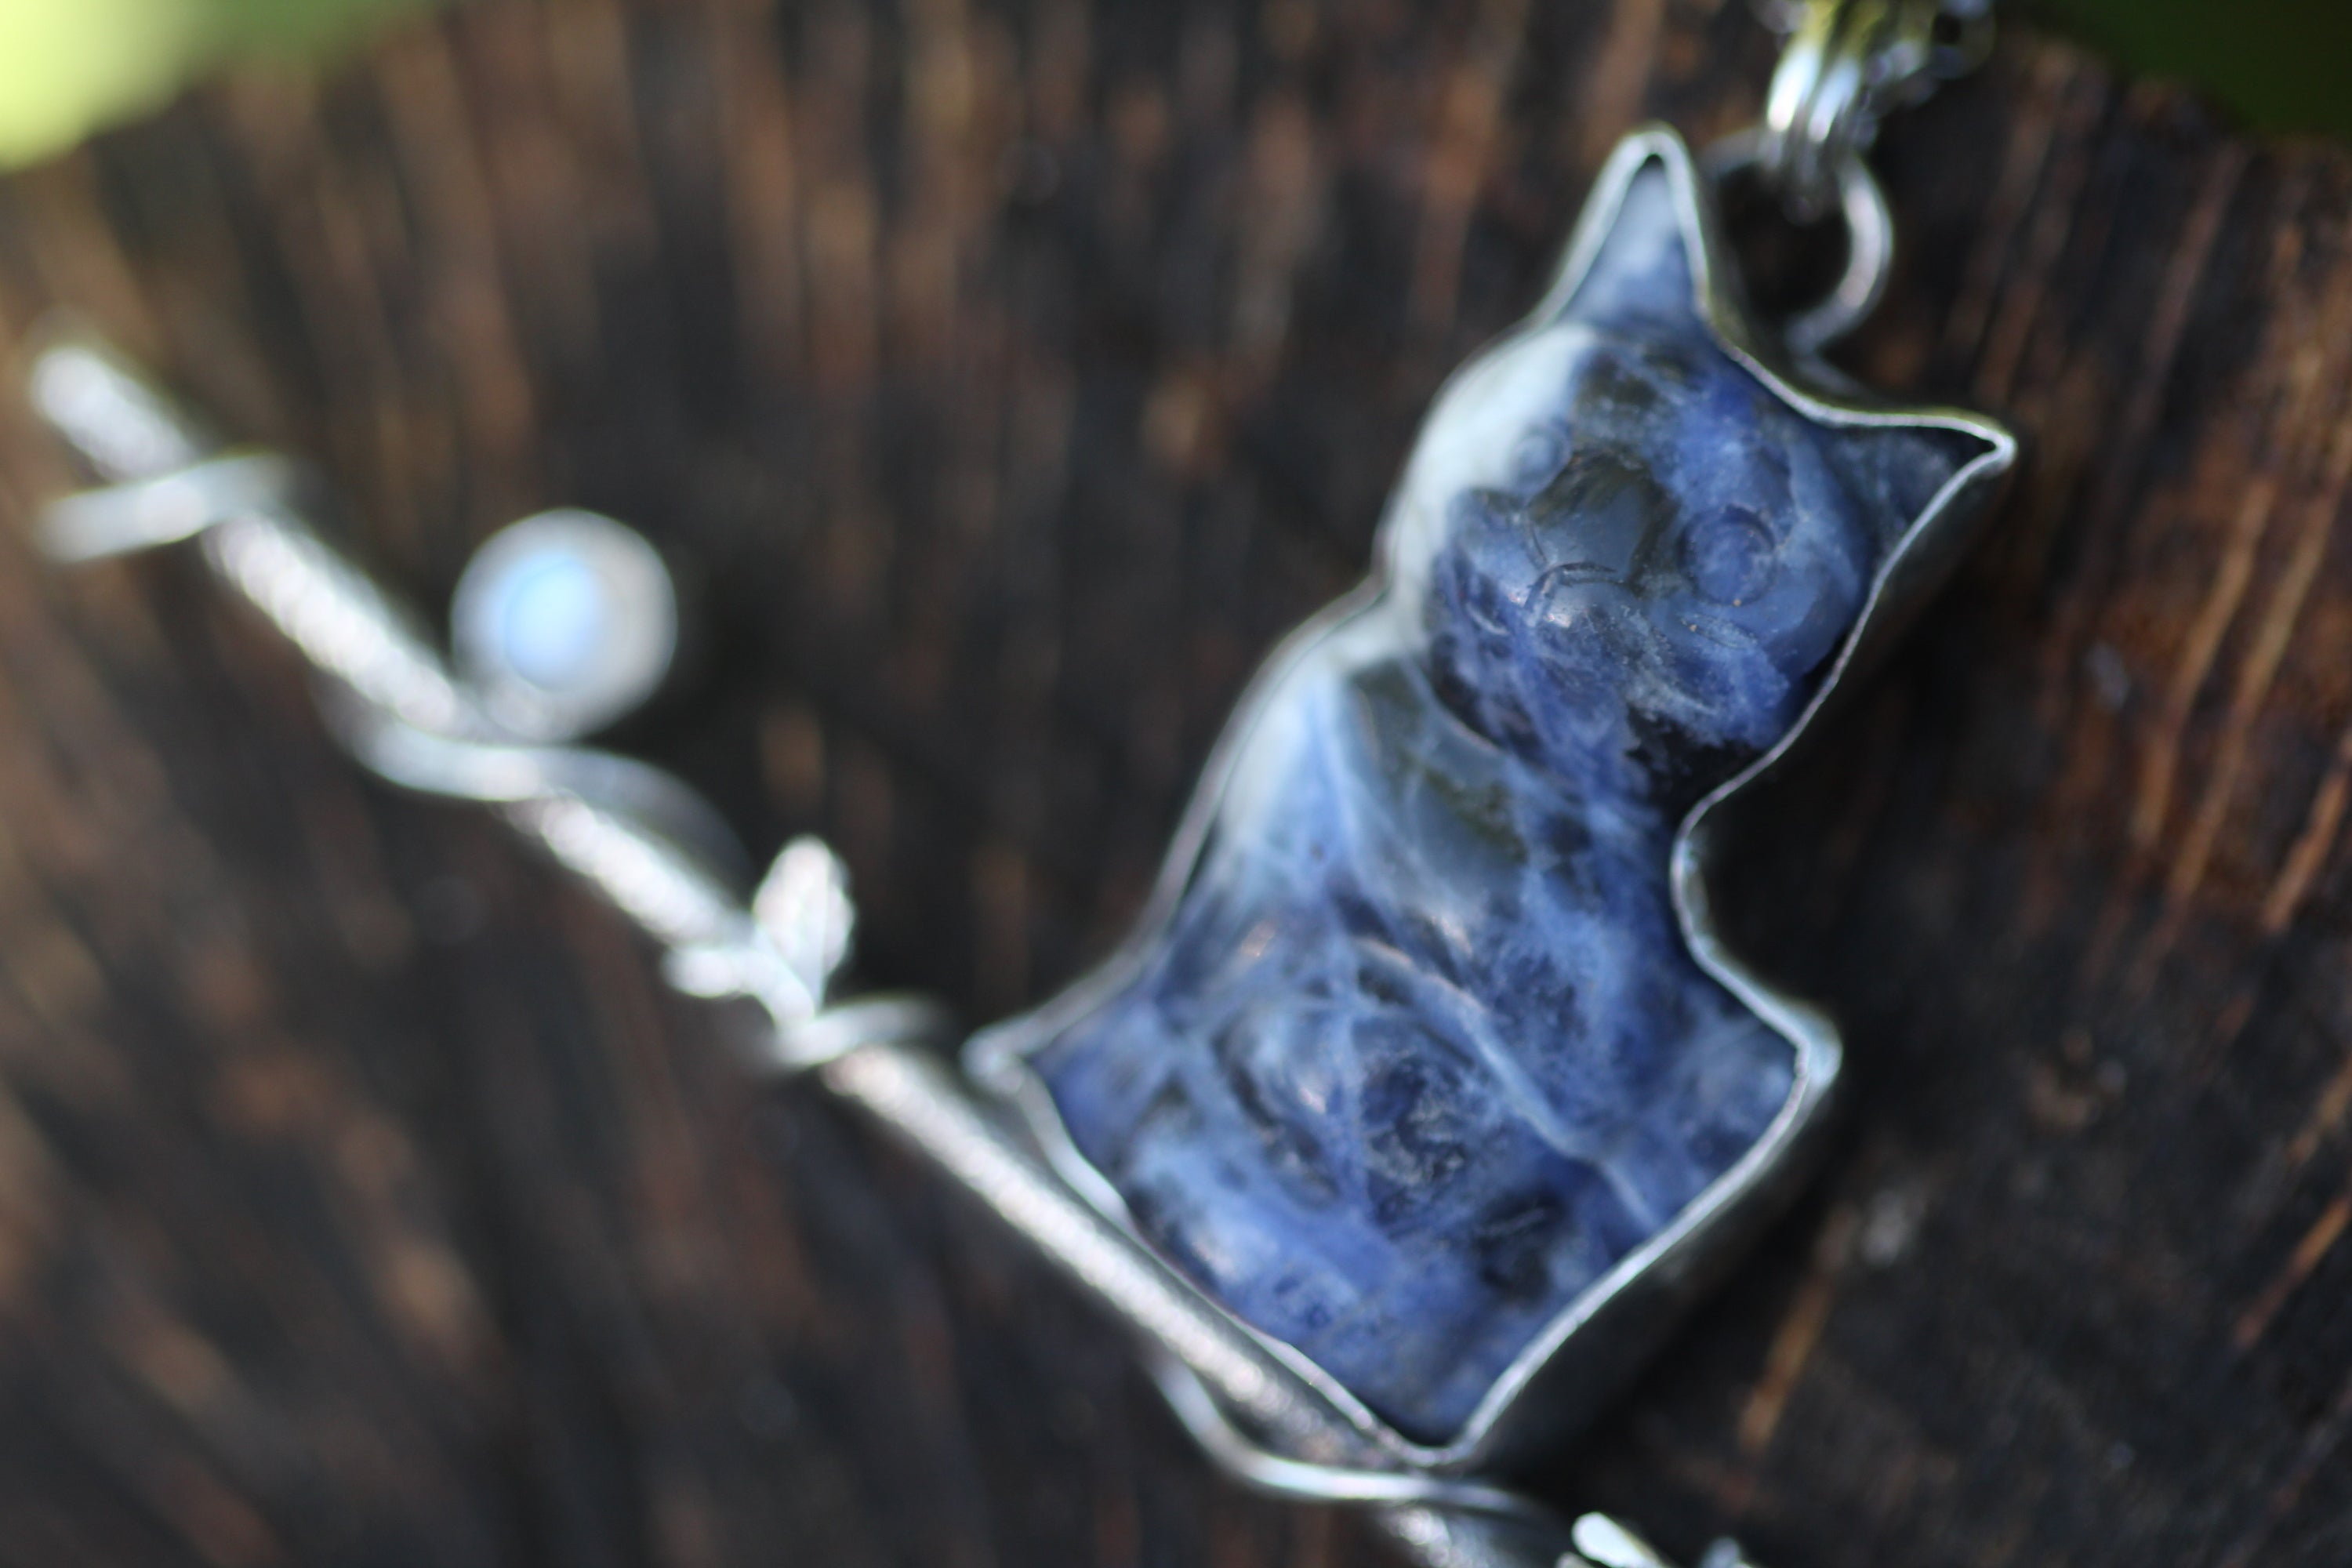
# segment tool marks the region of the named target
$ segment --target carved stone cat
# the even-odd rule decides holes
[[[1390,507],[1378,584],[1325,616],[1276,656],[1233,724],[1154,920],[1118,961],[1058,1005],[981,1048],[1015,1053],[1042,1079],[1068,1138],[1149,1240],[1234,1313],[1317,1364],[1402,1434],[1443,1442],[1578,1296],[1664,1230],[1758,1145],[1792,1098],[1793,1042],[1696,963],[1677,918],[1668,863],[1691,808],[1789,735],[1853,633],[1892,552],[1982,445],[1950,430],[1824,422],[1719,332],[1670,171],[1654,163],[1630,178],[1601,237],[1571,260],[1553,300],[1443,390]]]

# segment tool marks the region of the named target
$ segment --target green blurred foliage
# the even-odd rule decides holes
[[[2352,68],[2352,0],[2035,0],[2030,10],[2043,25],[2081,37],[2143,72],[2191,82],[2253,123],[2274,129],[2326,132],[2352,136],[2352,95],[2346,83]]]
[[[70,144],[91,130],[159,105],[196,73],[227,58],[261,55],[309,58],[360,36],[365,25],[434,0],[0,0],[0,164],[33,161]],[[2338,83],[2352,62],[2352,0],[2018,0],[2039,22],[2089,40],[2140,71],[2193,82],[2258,125],[2352,134],[2352,95]]]
[[[356,37],[363,24],[428,0],[0,0],[0,163],[24,163],[51,154],[102,125],[160,105],[195,73],[225,58],[252,55],[310,56]]]

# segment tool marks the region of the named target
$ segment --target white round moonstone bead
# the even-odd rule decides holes
[[[522,738],[549,742],[582,735],[610,723],[650,697],[663,681],[676,652],[677,606],[669,575],[657,553],[637,533],[608,517],[580,510],[559,510],[526,518],[492,536],[477,553],[459,581],[452,610],[452,635],[459,664],[495,720]]]

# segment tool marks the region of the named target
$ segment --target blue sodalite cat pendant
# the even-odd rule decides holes
[[[1473,1468],[1591,1408],[1664,1326],[1698,1265],[1779,1185],[1820,1123],[1841,1065],[1835,1029],[1753,973],[1717,938],[1706,907],[1709,823],[1786,751],[1896,607],[1932,577],[2015,455],[2010,435],[1978,416],[1857,401],[1822,365],[1790,366],[1748,322],[1716,239],[1709,186],[1674,132],[1632,137],[1603,172],[1556,283],[1536,312],[1442,390],[1389,508],[1375,580],[1295,635],[1263,671],[1219,746],[1139,931],[1107,965],[1048,1006],[973,1042],[974,1074],[1019,1100],[1068,1175],[1389,1445],[1426,1467]]]
[[[1420,1568],[1665,1568],[1627,1527],[1593,1514],[1573,1526],[1491,1482],[1494,1469],[1592,1413],[1799,1169],[1837,1081],[1842,1046],[1826,1019],[1754,974],[1715,930],[1707,889],[1721,824],[1940,574],[2016,453],[2000,426],[1963,413],[1885,407],[1853,395],[1816,351],[1868,310],[1889,257],[1890,218],[1863,161],[1878,117],[1981,51],[1986,0],[1804,0],[1755,132],[1698,164],[1671,131],[1640,132],[1608,163],[1546,300],[1443,390],[1390,505],[1374,580],[1296,635],[1260,675],[1215,753],[1140,929],[1104,967],[1055,1002],[970,1044],[971,1078],[1020,1105],[1034,1141],[943,1059],[951,1022],[922,998],[842,994],[855,919],[843,867],[818,840],[794,841],[749,890],[726,827],[682,780],[583,742],[665,679],[678,612],[657,553],[609,519],[548,513],[492,539],[460,588],[454,660],[320,532],[285,460],[224,450],[119,358],[70,332],[32,357],[32,402],[102,482],[48,509],[40,541],[55,558],[83,563],[184,542],[315,665],[333,731],[375,773],[415,791],[485,805],[644,930],[679,989],[735,1003],[755,1067],[823,1090],[898,1137],[1136,1336],[1204,1450],[1253,1487],[1364,1508],[1384,1540]],[[1801,222],[1839,205],[1851,251],[1846,279],[1822,306],[1769,333],[1753,325],[1714,230],[1711,180],[1738,166],[1757,172]],[[1706,1568],[1746,1568],[1726,1542]]]

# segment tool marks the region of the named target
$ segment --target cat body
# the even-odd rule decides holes
[[[1140,944],[1023,1048],[1073,1143],[1147,1238],[1234,1313],[1319,1366],[1402,1434],[1433,1443],[1460,1429],[1507,1367],[1586,1289],[1682,1214],[1761,1141],[1790,1102],[1798,1068],[1793,1043],[1696,963],[1679,924],[1668,871],[1676,833],[1696,804],[1771,749],[1801,719],[1862,616],[1887,555],[1959,460],[1916,437],[1825,426],[1728,347],[1708,321],[1674,186],[1656,170],[1629,184],[1602,241],[1560,299],[1457,375],[1439,396],[1390,508],[1380,587],[1278,658],[1238,717],[1171,902]]]

